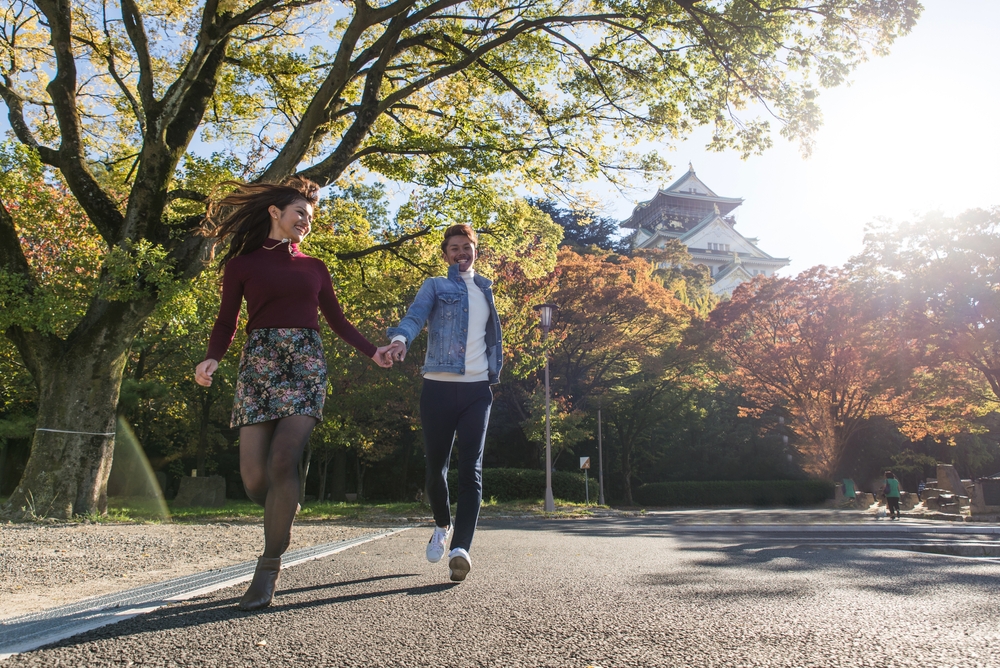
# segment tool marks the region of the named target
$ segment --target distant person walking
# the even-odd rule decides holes
[[[900,493],[899,482],[891,471],[885,471],[885,482],[883,492],[887,502],[889,516],[891,520],[898,520],[900,516]]]
[[[223,273],[221,303],[205,358],[196,368],[195,380],[206,388],[234,337],[243,300],[248,304],[247,338],[240,362],[231,426],[239,428],[240,471],[248,497],[264,507],[265,545],[249,588],[238,604],[243,611],[265,608],[272,602],[283,554],[290,542],[291,528],[297,510],[300,482],[298,465],[312,429],[321,420],[327,385],[327,370],[320,337],[317,310],[321,311],[335,333],[384,368],[392,365],[383,348],[376,348],[346,319],[334,292],[329,270],[322,261],[305,255],[297,247],[310,231],[314,206],[318,200],[318,185],[300,178],[285,185],[260,184],[244,185],[209,208],[206,218],[211,234],[229,245],[218,266]]]
[[[917,492],[918,501],[922,501],[922,495],[926,487],[925,483],[922,479],[918,484],[916,494]]]
[[[441,246],[442,253],[449,266],[447,277],[433,277],[425,280],[399,326],[388,330],[392,342],[388,349],[393,360],[402,360],[413,341],[427,323],[428,345],[424,364],[420,410],[426,458],[426,487],[436,526],[426,549],[426,557],[432,564],[441,560],[452,528],[447,474],[453,446],[458,446],[459,466],[457,508],[449,555],[450,578],[454,581],[463,581],[471,568],[470,550],[482,499],[482,463],[486,433],[493,396],[489,385],[497,383],[503,360],[501,327],[495,306],[490,281],[475,273],[473,266],[477,255],[478,236],[469,225],[459,224],[447,228]]]

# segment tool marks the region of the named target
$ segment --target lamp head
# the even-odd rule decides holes
[[[543,331],[548,332],[551,326],[554,313],[558,308],[556,305],[547,303],[534,306],[534,309],[540,313],[540,323]]]

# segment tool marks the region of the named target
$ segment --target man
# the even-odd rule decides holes
[[[891,471],[885,471],[885,485],[883,491],[886,498],[889,515],[891,520],[898,520],[900,516],[900,492],[899,483]]]
[[[412,342],[427,323],[428,345],[422,373],[424,378],[420,404],[426,460],[426,490],[436,525],[425,552],[429,562],[436,563],[443,557],[449,534],[453,532],[449,555],[450,580],[463,581],[471,568],[470,550],[482,499],[482,462],[486,432],[492,401],[491,385],[497,383],[503,360],[501,327],[495,307],[490,281],[476,274],[473,267],[477,256],[478,237],[470,225],[460,224],[447,228],[441,246],[442,253],[449,266],[447,277],[433,277],[425,280],[399,326],[387,331],[393,341],[386,352],[392,360],[402,360]],[[459,465],[457,512],[452,526],[447,476],[453,444],[458,446]]]

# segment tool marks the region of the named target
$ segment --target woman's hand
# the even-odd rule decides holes
[[[390,346],[383,346],[378,348],[372,358],[373,361],[382,368],[390,368],[394,365],[392,359],[388,352]]]
[[[195,381],[200,385],[207,387],[211,386],[212,382],[212,376],[217,369],[219,364],[215,359],[207,359],[197,365],[195,372]]]

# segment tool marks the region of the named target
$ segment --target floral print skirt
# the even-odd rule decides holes
[[[268,421],[294,415],[309,415],[321,420],[327,385],[327,370],[319,332],[306,328],[265,328],[251,331],[242,352],[231,421],[234,428]]]

